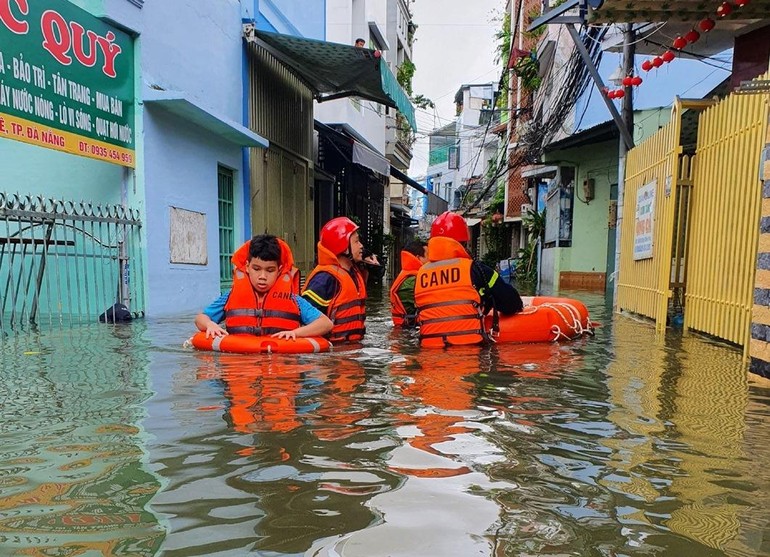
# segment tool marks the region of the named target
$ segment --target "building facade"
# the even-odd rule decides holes
[[[28,114],[40,126],[65,138],[59,146],[56,141],[22,142],[10,134],[1,136],[0,163],[10,170],[0,180],[0,189],[6,201],[2,218],[5,256],[13,261],[2,278],[15,284],[3,302],[4,314],[15,314],[18,320],[88,322],[117,301],[126,304],[135,315],[196,312],[221,290],[220,258],[250,233],[243,211],[246,173],[242,148],[268,143],[244,124],[245,103],[241,4],[223,0],[201,4],[188,0],[161,3],[51,0],[44,5],[54,16],[41,14],[36,6],[12,12],[11,23],[27,23],[33,32],[47,24],[58,29],[85,29],[103,37],[102,50],[89,53],[77,44],[68,52],[54,45],[42,51],[6,25],[0,28],[0,52],[9,58],[35,60],[46,76],[28,89],[39,101],[39,111]],[[14,117],[16,107],[11,102],[0,110],[5,118]],[[21,213],[25,198],[27,208],[34,205],[34,216]],[[46,97],[50,97],[52,119],[46,118]],[[35,281],[19,280],[17,276],[36,276]],[[220,212],[227,207],[230,212],[220,220]],[[107,68],[110,55],[115,68]],[[205,35],[206,41],[190,40]]]

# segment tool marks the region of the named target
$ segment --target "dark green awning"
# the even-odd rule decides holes
[[[313,91],[315,99],[320,102],[350,96],[356,96],[398,109],[407,120],[414,131],[417,129],[413,105],[382,58],[377,51],[348,45],[261,31],[247,28],[245,34],[246,39],[264,48],[288,68]]]

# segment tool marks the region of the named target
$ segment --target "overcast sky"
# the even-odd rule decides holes
[[[463,83],[481,83],[498,81],[501,70],[500,66],[495,64],[495,34],[501,26],[501,16],[505,7],[505,0],[415,0],[412,4],[413,20],[418,26],[412,55],[416,68],[413,84],[414,95],[421,94],[435,101],[436,109],[416,110],[418,133],[409,173],[413,178],[423,175],[427,167],[427,141],[426,134],[434,128],[449,123],[454,117],[454,95]]]

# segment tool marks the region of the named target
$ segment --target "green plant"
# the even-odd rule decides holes
[[[541,83],[541,79],[538,73],[539,71],[539,63],[534,56],[525,56],[521,58],[514,64],[512,69],[515,74],[522,79],[522,85],[524,89],[531,91],[537,90]]]
[[[509,54],[510,56],[512,34],[511,31],[511,24],[510,13],[506,13],[502,18],[500,30],[496,32],[495,39],[498,43],[496,51],[496,57],[495,62],[498,63],[502,62],[507,65]]]
[[[538,265],[537,256],[537,250],[538,240],[544,237],[546,221],[546,213],[544,209],[542,212],[533,211],[529,211],[528,214],[522,217],[522,224],[528,235],[527,242],[524,248],[520,249],[517,264],[517,284],[527,285],[533,287],[537,282],[537,269]]]
[[[396,114],[396,130],[397,140],[401,142],[410,148],[411,148],[416,139],[410,124],[404,116],[399,111]]]
[[[546,25],[541,25],[541,26],[531,31],[524,31],[524,37],[535,40],[542,36],[546,29]],[[527,26],[538,17],[540,16],[542,11],[541,6],[537,5],[538,6],[534,6],[527,11]],[[557,6],[551,6],[552,9]]]
[[[509,235],[510,229],[510,225],[504,222],[503,215],[496,208],[494,213],[486,216],[482,221],[482,226],[484,233],[484,239],[487,250],[481,260],[493,267],[502,259],[507,259],[510,255],[510,240]]]
[[[423,109],[430,108],[435,108],[435,103],[430,99],[421,94],[417,94],[411,98],[412,103],[419,108]]]
[[[501,25],[501,29],[495,34],[495,38],[498,42],[496,57],[495,63],[501,63],[506,67],[508,66],[512,39],[510,13],[506,12],[502,19]],[[508,79],[503,79],[501,89],[497,98],[496,104],[497,108],[506,108],[509,100],[509,83]]]
[[[412,81],[416,68],[415,64],[409,60],[404,60],[398,68],[396,77],[398,82],[407,94],[411,97],[413,93],[412,86]]]

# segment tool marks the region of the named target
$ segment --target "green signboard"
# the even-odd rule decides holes
[[[135,167],[134,108],[134,63],[133,40],[129,35],[101,21],[66,0],[0,0],[0,138],[11,139],[131,167]]]

